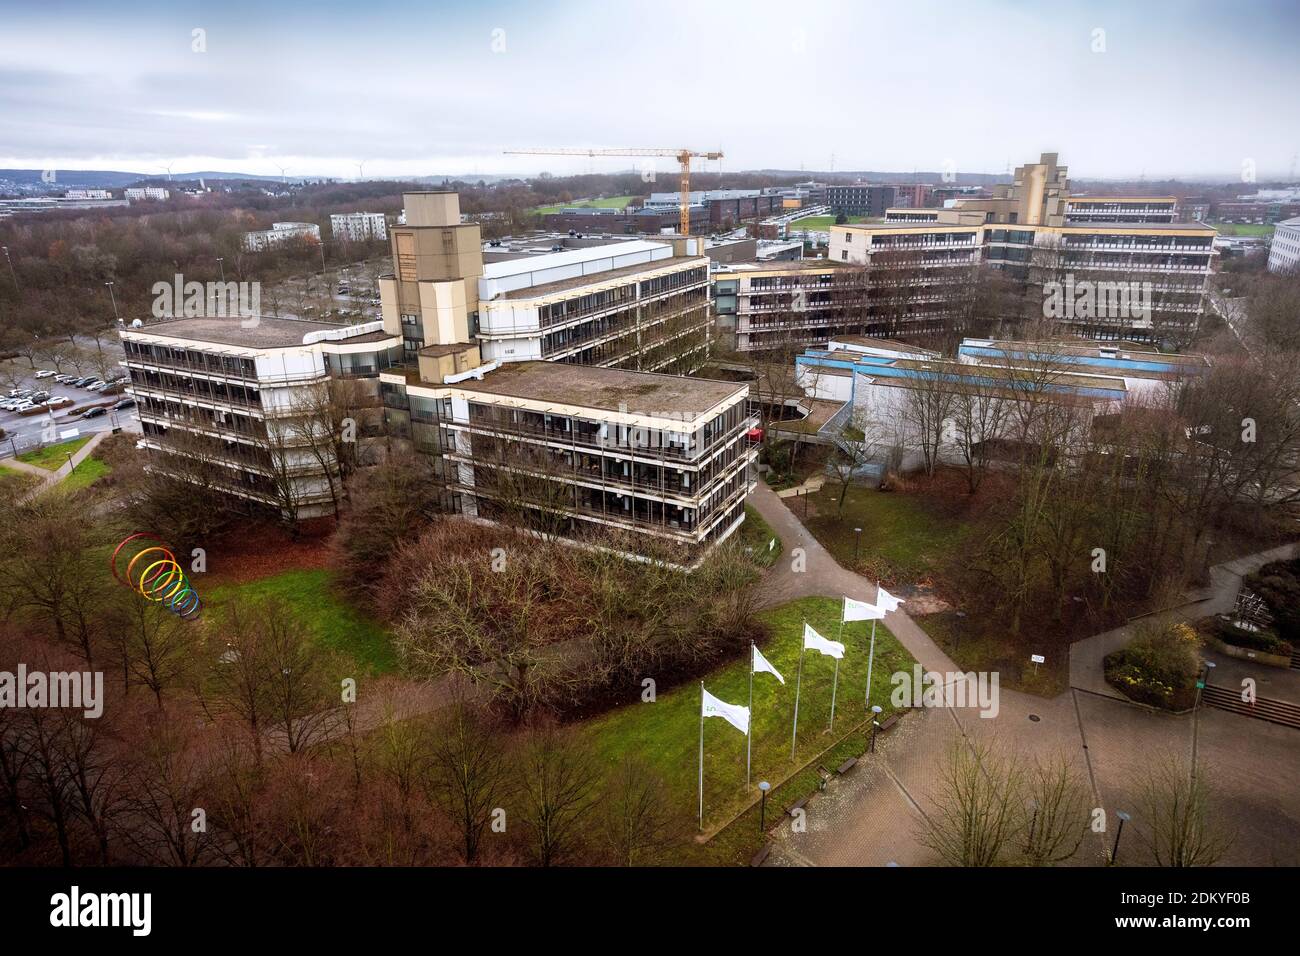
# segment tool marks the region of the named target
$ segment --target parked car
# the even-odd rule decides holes
[[[31,401],[36,402],[42,401],[48,398],[51,394],[46,390],[38,390],[29,397]]]
[[[79,417],[83,419],[88,419],[102,416],[108,413],[104,407],[95,407],[83,412]]]
[[[64,407],[73,404],[73,400],[71,398],[64,396],[55,396],[48,400],[47,405],[51,409]]]
[[[76,379],[71,384],[77,387],[82,387],[96,380],[94,376],[85,376]]]
[[[25,401],[13,407],[11,410],[21,413],[28,410],[35,408],[35,404],[29,401]]]
[[[55,376],[57,373],[52,370],[40,370],[35,373],[34,378],[37,379],[42,379]]]
[[[120,410],[135,407],[136,403],[135,399],[131,398],[124,398],[113,405],[113,410]]]

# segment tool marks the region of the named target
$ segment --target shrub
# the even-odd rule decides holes
[[[1252,631],[1242,627],[1229,620],[1216,619],[1211,626],[1211,633],[1225,644],[1288,657],[1292,654],[1292,645],[1269,630]]]
[[[1166,709],[1183,710],[1193,705],[1195,694],[1195,682],[1200,669],[1199,638],[1194,629],[1184,622],[1164,629],[1141,632],[1128,646],[1107,656],[1104,663],[1106,680],[1133,700]]]
[[[1261,598],[1267,605],[1273,617],[1275,630],[1281,639],[1294,645],[1300,638],[1300,558],[1287,561],[1271,562],[1243,579],[1243,584]]]

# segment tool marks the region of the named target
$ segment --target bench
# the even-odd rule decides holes
[[[761,850],[752,857],[749,865],[752,867],[758,867],[763,864],[770,854],[772,848],[771,844],[766,844]]]
[[[882,732],[888,730],[899,721],[899,714],[893,714],[880,724],[879,730]]]
[[[791,817],[795,816],[796,811],[803,809],[807,803],[809,798],[806,796],[801,798],[784,811]]]
[[[858,758],[854,757],[850,757],[837,768],[837,773],[843,775],[854,766],[855,766]]]

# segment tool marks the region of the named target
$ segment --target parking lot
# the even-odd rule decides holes
[[[4,428],[4,437],[0,445],[0,457],[8,457],[64,437],[73,437],[64,433],[74,431],[80,435],[120,428],[130,431],[140,431],[139,422],[133,408],[115,409],[111,406],[129,397],[119,390],[106,394],[103,390],[93,391],[84,385],[56,381],[54,376],[36,376],[42,370],[38,367],[24,375],[17,389],[51,393],[49,402],[61,397],[69,400],[57,408],[26,415],[6,407],[0,407],[0,428]],[[107,406],[102,414],[82,418],[82,413],[91,405]],[[10,389],[0,390],[0,399],[8,402]]]

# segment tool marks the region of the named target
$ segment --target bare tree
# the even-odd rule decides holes
[[[948,866],[996,866],[1003,861],[1015,837],[1023,791],[1023,772],[1017,762],[986,742],[965,738],[953,743],[940,774],[940,787],[931,812],[925,815],[923,826],[918,838]]]
[[[1035,761],[1025,774],[1023,792],[1026,800],[1017,841],[1017,846],[1021,856],[1030,865],[1041,866],[1065,861],[1073,857],[1081,844],[1089,823],[1088,792],[1075,769],[1064,758],[1056,757],[1043,762]]]
[[[1217,811],[1215,792],[1203,773],[1199,772],[1184,758],[1167,755],[1150,765],[1138,797],[1143,821],[1138,830],[1158,865],[1164,867],[1210,866],[1219,861],[1233,843],[1233,834],[1226,828]]]
[[[664,858],[674,843],[683,837],[684,829],[678,816],[672,812],[670,796],[663,781],[642,758],[629,754],[624,757],[614,774],[607,780],[602,801],[604,834],[615,863],[621,866],[652,865]]]
[[[534,730],[524,745],[518,770],[523,821],[529,837],[529,845],[534,861],[544,867],[572,861],[580,852],[579,836],[582,823],[597,803],[599,795],[599,772],[597,766],[575,737],[548,726]]]
[[[430,787],[435,801],[455,823],[462,839],[462,859],[469,865],[477,861],[482,841],[494,811],[507,793],[509,783],[508,764],[497,735],[484,715],[471,708],[465,701],[458,699],[434,729],[430,757]]]

